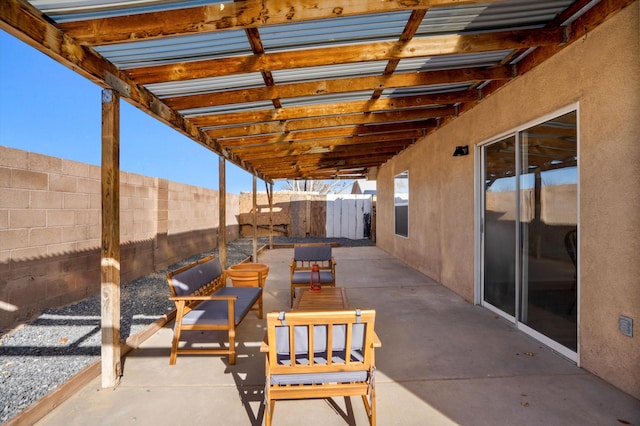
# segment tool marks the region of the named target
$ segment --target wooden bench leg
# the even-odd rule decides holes
[[[235,340],[235,328],[231,328],[229,331],[229,362],[231,365],[235,365],[236,361]]]
[[[177,303],[177,310],[174,328],[174,333],[172,341],[172,345],[169,365],[175,365],[177,360],[177,353],[179,344],[182,318],[184,314],[185,302],[181,301]]]

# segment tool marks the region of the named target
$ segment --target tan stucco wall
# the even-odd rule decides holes
[[[512,82],[471,110],[409,149],[380,169],[378,175],[378,216],[377,245],[472,301],[474,296],[474,247],[475,243],[474,212],[474,145],[574,104],[579,103],[579,202],[580,258],[579,357],[580,365],[640,399],[640,226],[640,54],[639,3],[635,2],[580,40],[569,46],[553,58]],[[393,236],[393,175],[409,169],[410,177],[410,237],[406,239]],[[635,319],[635,337],[624,337],[617,328],[620,314]],[[452,157],[455,145],[470,144],[472,156]]]

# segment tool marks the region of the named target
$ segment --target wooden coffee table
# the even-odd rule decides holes
[[[303,289],[298,292],[292,310],[295,311],[321,311],[342,310],[349,309],[349,305],[347,299],[346,288],[342,287],[324,287],[318,292],[312,292],[308,289]]]

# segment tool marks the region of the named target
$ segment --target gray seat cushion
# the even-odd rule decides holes
[[[228,316],[228,302],[223,300],[202,301],[198,306],[183,317],[182,325],[209,324],[227,324]],[[260,296],[261,292],[261,288],[247,287],[236,288],[232,287],[223,287],[214,294],[217,296],[238,296],[235,302],[235,307],[234,312],[235,316],[234,321],[237,326],[242,319],[256,302]]]
[[[303,385],[312,384],[335,383],[341,383],[364,382],[368,381],[368,371],[362,370],[363,371],[341,372],[319,373],[291,374],[280,374],[271,376],[271,385]]]
[[[310,284],[311,275],[311,271],[307,270],[305,271],[294,271],[292,279],[292,284]],[[334,283],[334,278],[332,272],[328,270],[320,270],[320,283],[325,284]]]

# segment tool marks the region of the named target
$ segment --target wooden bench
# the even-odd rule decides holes
[[[335,287],[335,269],[336,265],[335,260],[332,255],[332,248],[329,244],[315,243],[310,244],[298,244],[294,245],[294,254],[290,264],[290,303],[292,307],[295,296],[295,289],[310,286],[312,268],[314,264],[318,264],[320,275],[320,286],[326,286]]]
[[[340,396],[361,396],[371,425],[376,424],[374,347],[382,346],[374,332],[375,310],[351,310],[347,311],[276,312],[267,314],[267,341],[263,350],[266,354],[265,421],[266,426],[271,425],[276,400],[326,398]]]
[[[219,260],[213,256],[209,256],[189,265],[168,273],[167,278],[172,297],[168,298],[176,303],[176,317],[170,359],[170,365],[174,365],[178,354],[228,354],[230,364],[234,365],[236,360],[235,343],[235,329],[256,303],[260,308],[259,317],[262,318],[262,294],[264,286],[264,280],[261,272],[257,271],[259,279],[255,281],[254,286],[240,287],[226,287],[227,271],[223,271]],[[217,330],[228,331],[228,347],[214,348],[179,348],[182,330]]]

